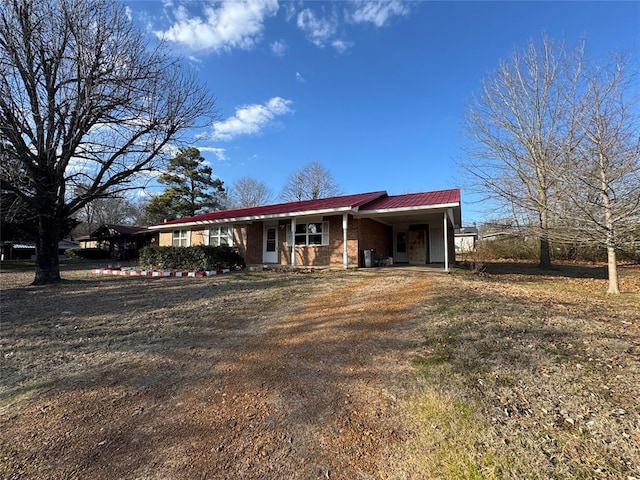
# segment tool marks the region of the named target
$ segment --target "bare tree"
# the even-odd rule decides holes
[[[136,224],[139,212],[136,201],[132,195],[127,195],[124,191],[109,197],[98,198],[84,205],[76,214],[76,219],[82,223],[74,231],[74,235],[89,234],[101,225],[105,224],[126,225],[132,225]],[[87,188],[79,185],[77,194],[82,195]]]
[[[263,182],[251,177],[242,177],[235,180],[229,190],[228,196],[229,202],[229,206],[235,208],[250,207],[268,204],[273,201],[273,191]]]
[[[290,175],[281,194],[281,198],[286,201],[296,201],[323,198],[339,195],[341,191],[338,185],[331,174],[326,168],[316,161],[312,161],[300,169]]]
[[[2,178],[3,188],[18,195],[38,216],[38,233],[35,284],[60,281],[57,246],[61,236],[61,225],[87,203],[137,186],[140,176],[154,169],[164,161],[164,153],[169,143],[179,142],[183,133],[202,119],[210,120],[213,116],[214,99],[206,92],[203,86],[161,47],[150,48],[142,32],[129,21],[125,5],[112,0],[8,0],[0,4],[0,153],[3,162],[9,157],[19,163],[30,181],[28,189],[8,178]],[[80,184],[89,185],[84,193],[76,195],[74,188]]]
[[[568,153],[573,167],[570,175],[565,179],[564,188],[571,202],[562,212],[565,221],[562,228],[572,240],[606,248],[608,260],[608,293],[620,294],[617,270],[616,251],[634,242],[640,223],[640,115],[637,108],[640,103],[638,94],[636,72],[630,73],[626,62],[621,58],[616,58],[603,67],[596,67],[589,72],[579,110],[580,114],[579,144]]]
[[[544,268],[551,266],[549,239],[556,194],[566,167],[565,151],[574,141],[574,101],[583,55],[583,44],[572,55],[568,54],[563,45],[556,47],[546,36],[541,43],[538,47],[533,41],[522,51],[515,50],[509,61],[500,63],[499,69],[482,82],[482,93],[470,102],[463,128],[471,142],[467,150],[468,157],[463,167],[470,174],[475,187],[510,212],[519,223],[533,229],[540,239],[540,266]]]

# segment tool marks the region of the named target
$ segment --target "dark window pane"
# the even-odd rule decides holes
[[[309,244],[312,245],[321,245],[322,243],[322,235],[309,235]]]

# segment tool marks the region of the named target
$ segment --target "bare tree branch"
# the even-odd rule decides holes
[[[8,189],[16,192],[36,212],[41,226],[35,282],[39,283],[58,280],[57,246],[62,222],[91,201],[131,188],[145,175],[165,162],[169,147],[181,142],[186,131],[202,120],[209,121],[215,116],[214,99],[178,61],[170,57],[162,44],[152,47],[127,16],[124,5],[111,0],[9,0],[0,5],[0,132],[4,155],[10,153],[28,176],[33,189],[25,190],[9,176],[1,179]],[[80,184],[88,187],[79,194],[74,193]]]

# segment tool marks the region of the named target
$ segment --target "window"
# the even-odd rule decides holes
[[[300,223],[296,223],[295,234],[295,245],[300,245],[304,246],[313,245],[329,245],[329,222],[324,222]],[[290,246],[292,242],[290,224],[287,227],[287,242]]]
[[[396,242],[396,252],[399,253],[406,253],[407,251],[407,233],[405,232],[399,232],[397,233]]]
[[[219,246],[223,245],[232,246],[233,244],[233,227],[230,225],[225,225],[223,226],[214,226],[209,229],[209,245],[214,246]]]
[[[189,246],[189,230],[173,230],[172,246],[179,246],[184,247]]]

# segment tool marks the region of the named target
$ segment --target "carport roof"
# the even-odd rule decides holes
[[[460,189],[451,189],[445,190],[389,196],[385,196],[372,201],[363,206],[359,209],[360,213],[367,211],[375,211],[386,210],[403,209],[419,207],[433,207],[439,205],[451,205],[460,203]]]

